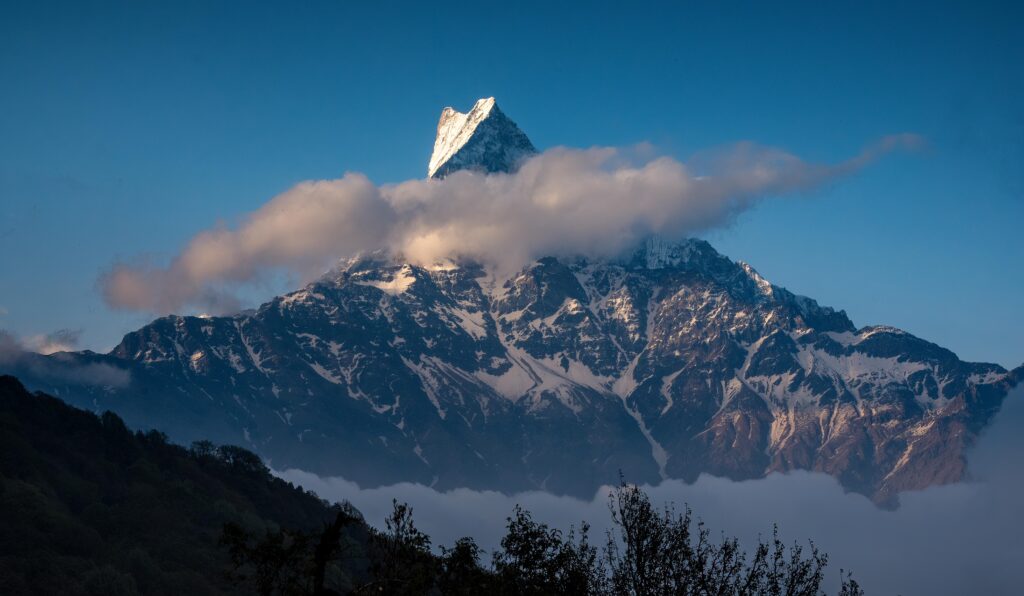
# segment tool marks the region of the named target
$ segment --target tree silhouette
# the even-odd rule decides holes
[[[605,556],[611,593],[636,596],[701,595],[730,595],[815,596],[823,593],[821,589],[828,557],[811,542],[806,558],[802,547],[796,543],[787,548],[779,538],[776,526],[770,543],[760,542],[749,562],[737,539],[724,537],[716,544],[711,540],[710,531],[701,520],[694,524],[689,506],[678,514],[670,504],[658,511],[643,491],[620,480],[620,484],[610,495],[608,502],[614,528],[608,532]],[[840,595],[857,596],[863,593],[850,574],[841,571]]]
[[[456,541],[451,548],[441,546],[442,554],[440,561],[440,571],[438,576],[437,587],[442,594],[453,596],[474,596],[482,591],[491,591],[497,588],[497,582],[493,579],[493,574],[481,567],[480,558],[481,550],[472,538],[465,537]]]
[[[338,592],[326,588],[326,575],[328,566],[332,560],[348,555],[349,551],[354,549],[354,545],[345,540],[344,531],[348,528],[362,524],[362,519],[351,508],[345,507],[338,511],[336,518],[332,523],[326,524],[323,531],[317,540],[313,556],[313,579],[312,592],[313,596],[327,596]]]
[[[816,596],[821,594],[828,557],[811,542],[808,549],[796,544],[786,547],[775,528],[770,541],[760,542],[750,558],[734,537],[712,541],[710,530],[700,521],[695,522],[688,506],[680,514],[669,504],[658,510],[641,488],[621,482],[608,496],[612,524],[602,553],[588,542],[588,525],[564,533],[534,520],[530,513],[518,505],[507,520],[507,528],[499,549],[493,553],[490,569],[481,565],[481,550],[471,538],[460,538],[451,548],[441,547],[440,557],[431,553],[429,537],[415,527],[410,506],[395,500],[384,530],[371,532],[371,578],[351,591],[357,594],[523,595],[706,596]],[[324,588],[324,567],[339,553],[341,529],[361,519],[343,513],[318,536],[282,532],[268,533],[262,541],[239,540],[231,527],[225,529],[225,543],[231,545],[233,558],[249,568],[251,582],[260,594],[334,594]],[[862,596],[863,592],[850,574],[842,570],[839,596]],[[314,545],[311,565],[302,554]],[[312,569],[312,582],[304,582],[301,577]]]
[[[371,583],[359,589],[359,593],[368,592],[376,592],[399,595],[419,595],[427,593],[434,583],[437,573],[437,561],[430,551],[431,539],[415,527],[412,516],[412,509],[406,504],[393,500],[393,512],[385,521],[385,531],[374,533],[371,539],[373,555],[375,559],[371,567],[373,579]]]
[[[503,594],[594,594],[600,587],[601,574],[597,566],[597,549],[588,543],[588,527],[583,524],[578,540],[572,529],[564,540],[560,530],[549,528],[546,524],[535,522],[529,512],[517,506],[508,521],[506,534],[501,543],[501,550],[493,555],[494,570]]]

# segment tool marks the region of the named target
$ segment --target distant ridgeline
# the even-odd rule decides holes
[[[820,595],[827,558],[815,549],[786,548],[776,537],[747,556],[733,539],[719,539],[692,520],[689,510],[677,513],[654,506],[640,489],[622,484],[611,496],[614,533],[609,548],[601,550],[589,543],[586,529],[564,533],[534,521],[528,512],[517,508],[508,520],[508,532],[487,563],[471,538],[433,553],[430,538],[415,528],[409,506],[397,503],[382,532],[369,528],[352,507],[331,505],[269,474],[257,455],[240,448],[197,442],[189,450],[169,443],[161,432],[130,432],[118,416],[107,412],[99,416],[73,408],[50,396],[29,393],[14,377],[0,376],[0,594],[7,596],[38,595],[93,596],[245,594],[326,596],[334,594],[473,595],[582,595],[707,593],[720,594],[783,593]],[[853,578],[841,573],[840,595],[855,596],[861,593]],[[644,552],[642,566],[630,553]]]

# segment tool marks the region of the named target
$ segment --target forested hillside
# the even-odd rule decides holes
[[[42,394],[30,394],[12,377],[0,377],[0,594],[31,594],[190,594],[252,593],[252,587],[228,575],[233,566],[229,551],[220,541],[225,524],[231,523],[256,536],[282,529],[316,532],[335,519],[339,508],[272,476],[257,456],[238,448],[197,444],[190,450],[168,443],[160,432],[131,432],[115,414],[106,413],[99,417]],[[347,525],[345,538],[353,547],[330,571],[336,576],[355,575],[367,565],[360,552],[368,537],[367,527],[361,523]],[[334,578],[344,586],[344,577]]]

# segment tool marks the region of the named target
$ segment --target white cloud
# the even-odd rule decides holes
[[[217,228],[205,231],[192,238],[184,250],[166,268],[147,263],[126,264],[118,263],[101,277],[101,286],[108,304],[118,308],[163,312],[178,309],[187,304],[199,304],[214,312],[237,306],[220,286],[252,281],[271,268],[286,268],[306,276],[321,269],[329,256],[349,254],[380,243],[394,217],[380,190],[362,175],[348,174],[339,180],[304,182],[279,195],[248,216],[236,230]]]
[[[534,258],[549,255],[612,256],[630,248],[652,233],[678,239],[724,225],[764,197],[811,190],[858,169],[886,151],[919,143],[917,136],[901,135],[885,138],[852,159],[833,165],[812,164],[782,150],[744,143],[700,156],[690,166],[670,157],[643,159],[635,152],[609,148],[580,149],[554,148],[526,161],[517,173],[492,175],[459,172],[442,180],[417,180],[377,187],[361,174],[348,174],[337,180],[304,182],[276,197],[248,216],[234,229],[220,227],[200,233],[167,265],[117,263],[100,278],[106,302],[116,308],[167,312],[191,305],[218,312],[238,307],[230,293],[237,285],[252,282],[273,269],[285,269],[306,278],[321,272],[331,261],[365,250],[386,249],[402,253],[411,261],[429,264],[445,258],[469,257],[501,269],[515,269]]]

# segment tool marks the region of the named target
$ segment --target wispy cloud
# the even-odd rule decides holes
[[[643,158],[633,151],[610,148],[579,149],[555,148],[526,161],[516,174],[486,175],[460,172],[441,180],[417,180],[377,187],[361,174],[348,174],[337,180],[304,182],[279,195],[245,218],[236,228],[217,227],[198,234],[165,267],[151,262],[116,263],[99,281],[108,304],[115,308],[167,312],[194,305],[208,311],[224,311],[238,306],[231,298],[234,286],[250,282],[275,269],[286,269],[306,279],[322,271],[331,261],[361,251],[383,249],[399,252],[414,262],[429,263],[448,258],[468,257],[508,271],[542,255],[612,256],[630,248],[652,233],[676,239],[723,226],[765,197],[809,191],[858,170],[888,151],[920,145],[920,138],[906,134],[884,138],[850,159],[837,164],[814,164],[779,149],[744,143],[703,154],[690,165],[669,157]]]
[[[79,346],[82,330],[62,329],[48,334],[30,336],[22,339],[21,342],[25,349],[34,352],[45,355],[49,355],[59,352],[69,352],[74,350]]]
[[[77,343],[80,331],[63,330],[51,334],[35,336],[23,341],[10,332],[0,329],[0,373],[13,374],[20,377],[27,376],[46,383],[64,383],[110,387],[126,387],[130,381],[130,374],[127,370],[102,362],[85,362],[75,355],[63,353],[73,349]]]

